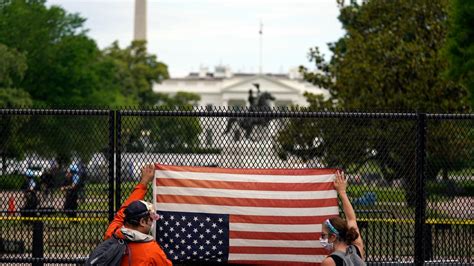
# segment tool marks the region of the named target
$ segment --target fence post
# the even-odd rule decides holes
[[[109,175],[108,184],[108,218],[110,223],[113,219],[114,215],[114,174],[115,160],[114,160],[116,149],[115,144],[116,122],[115,117],[116,119],[116,111],[110,109],[109,114],[109,145],[108,150],[109,154],[108,159],[108,171]]]
[[[116,155],[115,159],[116,165],[115,163],[116,178],[115,182],[116,186],[115,195],[115,205],[116,203],[115,211],[119,211],[121,204],[121,144],[121,129],[122,117],[121,112],[120,110],[116,112]]]
[[[425,216],[426,204],[425,181],[426,146],[426,113],[417,113],[417,124],[416,147],[416,197],[415,220],[415,255],[414,259],[415,265],[422,266],[424,263],[425,255],[425,234],[427,233],[425,229]]]
[[[44,228],[43,221],[41,220],[35,220],[33,223],[33,229],[32,250],[32,257],[38,260],[39,261],[35,261],[31,264],[34,266],[44,266],[43,262],[38,259],[43,259],[44,252],[43,248],[44,244],[43,241],[44,233],[43,235]]]

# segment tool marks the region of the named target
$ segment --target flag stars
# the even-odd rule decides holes
[[[179,238],[180,236],[179,232],[178,234],[177,232],[175,235],[175,238]]]
[[[212,250],[216,250],[218,248],[216,246],[212,246]],[[214,256],[213,255],[213,257],[214,257]]]
[[[212,221],[211,220],[210,217],[207,217],[206,220],[208,222]]]
[[[208,246],[210,244],[210,240],[206,240],[205,244],[206,243]]]
[[[197,219],[196,215],[193,219],[194,221],[198,221],[198,217]]]
[[[186,236],[188,239],[192,238],[192,236],[193,235],[189,234]]]
[[[224,243],[222,242],[224,241],[220,240],[218,241],[219,245],[222,245]]]
[[[168,226],[170,224],[168,223],[170,222],[166,221],[164,223],[165,226]]]
[[[203,239],[205,237],[203,236],[205,235],[201,234],[200,233],[199,238]]]
[[[191,250],[191,246],[189,244],[186,248],[189,250]]]
[[[216,225],[218,224],[214,223],[212,225],[213,228],[216,228],[218,226]]]
[[[170,218],[170,220],[174,220],[175,219],[173,215],[171,215]]]
[[[204,227],[204,223],[200,223],[200,225],[199,225],[201,228]]]
[[[188,222],[187,226],[190,227],[192,226],[192,223],[190,222]]]
[[[224,221],[222,220],[224,219],[220,218],[217,220],[221,223]]]
[[[201,245],[200,247],[199,245],[199,249],[202,250],[205,248]]]
[[[224,232],[222,231],[224,230],[220,229],[218,231],[219,234],[222,234]]]
[[[175,224],[178,228],[180,224],[180,223],[178,220]]]
[[[216,239],[218,237],[216,235],[212,235],[212,239]]]
[[[183,226],[181,229],[182,230],[180,231],[184,233],[186,230]]]
[[[181,244],[185,244],[186,242],[183,238],[181,241]]]
[[[205,231],[208,235],[210,233],[210,229],[206,229]]]
[[[194,228],[193,232],[196,233],[198,232],[198,229],[196,228]]]
[[[182,221],[186,221],[186,217],[184,216],[182,216],[181,219]]]

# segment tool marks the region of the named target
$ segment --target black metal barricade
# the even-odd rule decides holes
[[[468,265],[473,263],[474,150],[474,114],[373,113],[367,112],[315,112],[302,109],[257,111],[242,109],[196,107],[192,109],[154,110],[76,110],[0,109],[0,263],[31,263],[38,265],[53,263],[83,263],[90,252],[100,241],[109,222],[140,177],[140,169],[144,164],[156,162],[175,165],[243,168],[290,168],[333,167],[344,168],[349,179],[348,193],[356,210],[361,231],[366,247],[367,261],[371,264],[399,263]]]

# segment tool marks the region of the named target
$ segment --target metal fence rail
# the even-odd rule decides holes
[[[138,180],[141,166],[148,163],[158,162],[166,164],[239,168],[286,168],[339,167],[344,169],[349,177],[348,193],[356,210],[367,253],[367,261],[371,264],[466,265],[473,263],[474,197],[474,114],[440,114],[373,112],[332,112],[304,110],[281,110],[253,111],[242,108],[195,108],[191,110],[65,110],[43,109],[0,109],[0,263],[29,263],[40,265],[51,263],[81,264],[100,241],[108,223]],[[69,189],[75,179],[78,183],[74,190]]]

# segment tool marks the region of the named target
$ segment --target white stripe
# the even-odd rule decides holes
[[[247,182],[260,182],[265,183],[269,182],[278,183],[321,183],[330,182],[334,181],[335,174],[314,175],[264,175],[242,174],[209,173],[205,172],[191,172],[171,171],[155,170],[155,178],[162,178],[185,179],[199,180],[222,181]]]
[[[247,190],[216,189],[197,188],[175,187],[168,187],[154,186],[155,192],[153,193],[160,195],[172,195],[195,196],[220,197],[239,198],[271,199],[323,199],[336,198],[337,194],[336,190],[318,191],[269,191]]]
[[[321,262],[325,259],[326,255],[295,255],[273,254],[239,254],[241,253],[236,254],[230,253],[228,261],[245,260],[257,260],[255,261],[264,260],[273,261],[296,262],[312,262],[316,263]]]
[[[155,206],[157,210],[162,211],[189,212],[198,212],[220,214],[252,215],[258,215],[299,216],[312,216],[316,215],[320,216],[333,215],[338,215],[338,206],[314,208],[277,208],[261,207],[263,208],[255,207],[227,206],[206,205],[198,204],[188,204],[166,203],[161,203],[157,202]]]
[[[319,240],[264,240],[242,239],[237,239],[229,238],[229,246],[243,246],[266,247],[292,247],[299,248],[297,247],[306,248],[318,248],[322,247]]]
[[[322,231],[321,224],[307,224],[299,225],[301,224],[295,225],[293,224],[289,225],[267,224],[263,224],[241,223],[230,223],[229,228],[232,231],[238,231],[261,232],[281,232],[286,233],[284,232],[295,233],[302,232],[307,233],[314,232],[314,233]]]

